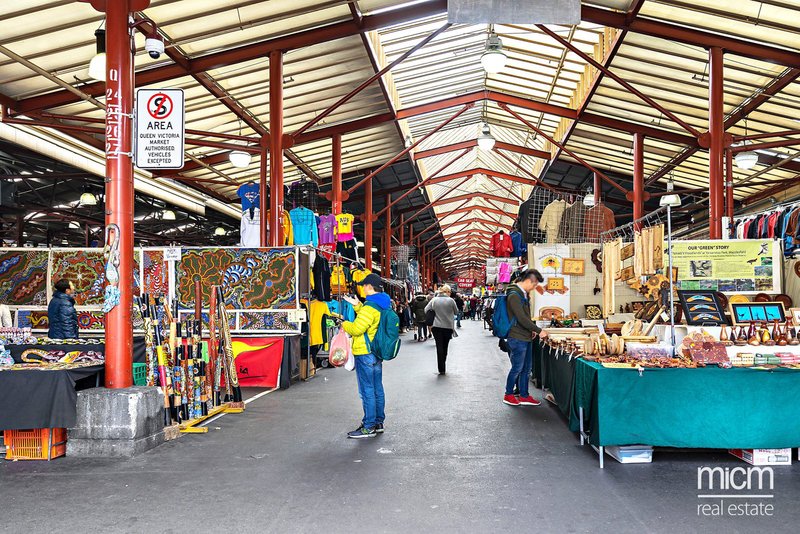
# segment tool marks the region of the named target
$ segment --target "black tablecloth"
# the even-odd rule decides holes
[[[103,364],[68,370],[14,370],[0,371],[0,430],[15,429],[70,427],[76,423],[77,381],[101,373],[104,368]]]
[[[79,350],[82,351],[94,351],[104,354],[105,343],[100,343],[96,344],[42,344],[20,345],[6,345],[5,348],[9,350],[16,363],[21,363],[21,356],[24,351],[30,349],[39,349],[51,351],[62,351],[67,352]],[[138,363],[145,363],[145,345],[143,336],[133,337],[133,362]]]

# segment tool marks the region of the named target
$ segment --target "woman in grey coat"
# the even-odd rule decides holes
[[[440,293],[432,299],[425,308],[426,313],[432,310],[435,312],[435,318],[432,329],[432,333],[436,343],[438,367],[439,374],[445,374],[446,370],[446,360],[448,351],[449,343],[454,334],[455,324],[454,317],[458,312],[456,303],[451,297],[451,290],[450,286],[446,284],[440,287]]]

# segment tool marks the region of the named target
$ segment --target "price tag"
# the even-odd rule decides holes
[[[164,259],[167,261],[180,261],[182,254],[182,249],[179,247],[171,247],[164,250]]]
[[[296,309],[287,311],[287,318],[289,322],[307,322],[307,314],[305,309]]]

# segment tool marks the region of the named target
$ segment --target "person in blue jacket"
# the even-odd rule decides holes
[[[61,279],[54,284],[55,291],[51,300],[48,306],[49,338],[54,339],[78,339],[78,327],[77,312],[75,308],[75,299],[71,296],[74,292],[74,288],[71,282],[65,279]]]

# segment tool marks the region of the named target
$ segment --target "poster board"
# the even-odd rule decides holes
[[[530,267],[538,270],[544,278],[544,283],[540,285],[541,292],[532,293],[533,299],[532,310],[534,317],[540,317],[542,309],[548,309],[557,308],[563,311],[563,316],[571,314],[570,298],[571,276],[563,274],[564,259],[571,257],[569,245],[538,245],[533,247],[533,261]],[[548,284],[553,289],[548,289]]]
[[[758,240],[698,241],[672,241],[673,265],[678,271],[677,288],[683,290],[707,290],[735,294],[754,295],[758,293],[781,294],[781,279],[782,251],[780,242],[769,239]]]

